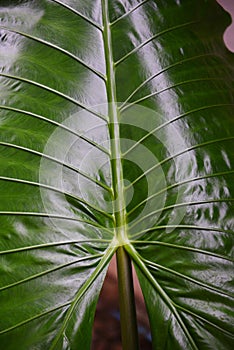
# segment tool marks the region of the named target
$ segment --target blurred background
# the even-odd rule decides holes
[[[232,18],[232,23],[226,30],[224,34],[224,41],[226,45],[229,49],[230,51],[234,52],[234,0],[217,0],[217,1],[225,10],[231,14]]]

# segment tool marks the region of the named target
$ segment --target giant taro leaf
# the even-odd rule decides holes
[[[95,306],[109,261],[119,246],[123,246],[134,262],[148,309],[154,349],[232,349],[233,331],[233,306],[232,269],[234,174],[233,57],[223,45],[222,35],[229,22],[229,18],[215,1],[211,0],[128,0],[50,0],[20,1],[13,0],[0,2],[1,29],[0,66],[1,127],[0,150],[0,238],[1,249],[0,310],[0,343],[3,350],[62,349],[89,349]]]

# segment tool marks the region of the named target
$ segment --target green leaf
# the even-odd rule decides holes
[[[212,0],[182,1],[171,0],[117,1],[65,0],[17,1],[1,1],[0,52],[0,194],[0,261],[0,339],[1,345],[5,350],[60,349],[89,349],[96,304],[109,261],[118,248],[122,245],[134,263],[145,299],[150,320],[154,349],[231,349],[233,340],[233,274],[234,182],[233,55],[224,47],[222,35],[230,20],[221,7]]]

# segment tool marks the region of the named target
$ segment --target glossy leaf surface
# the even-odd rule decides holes
[[[233,270],[234,132],[233,57],[224,46],[222,39],[223,32],[229,23],[229,18],[214,0],[180,1],[173,0],[143,1],[41,0],[37,1],[1,1],[0,94],[1,117],[0,122],[0,258],[1,262],[0,297],[0,344],[5,350],[57,349],[89,349],[95,307],[109,261],[119,246],[123,245],[135,264],[149,313],[154,349],[232,349],[233,337],[233,293],[232,276]]]

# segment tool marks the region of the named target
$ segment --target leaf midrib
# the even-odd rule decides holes
[[[116,230],[115,231],[115,235],[120,245],[127,241],[126,218],[126,214],[123,181],[123,171],[121,161],[120,131],[119,128],[119,111],[117,103],[115,75],[115,66],[113,54],[111,31],[111,26],[109,18],[108,0],[102,0],[102,5],[103,25],[104,29],[103,34],[103,41],[105,53],[106,65],[106,87],[108,103],[109,123],[109,131],[111,150],[111,166],[113,190],[113,214],[115,221]]]

